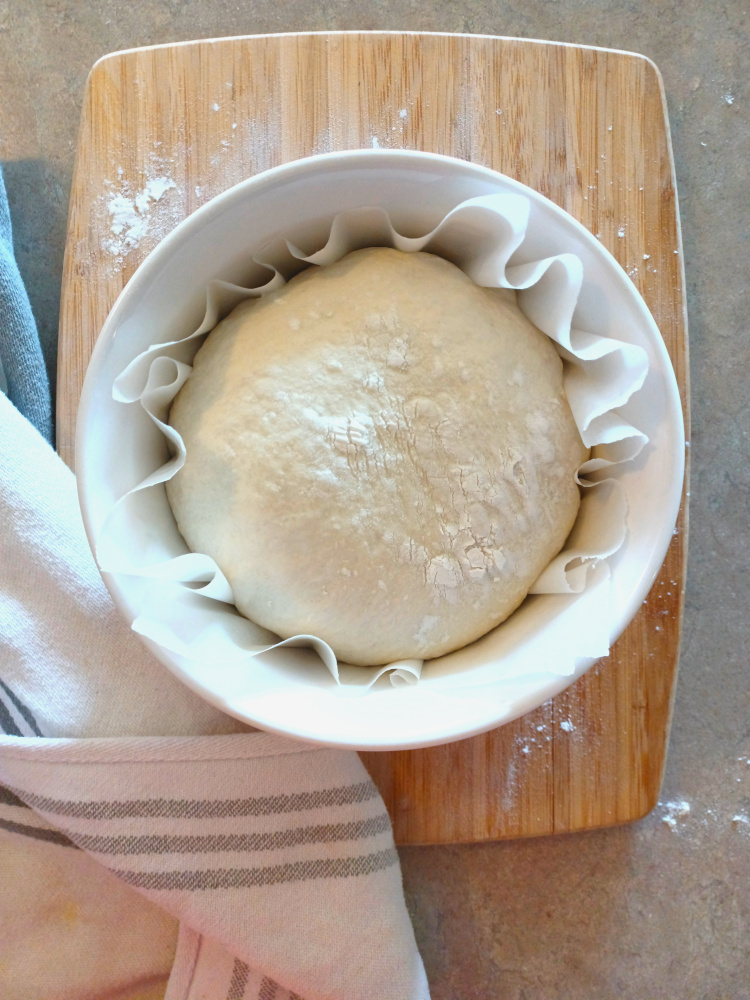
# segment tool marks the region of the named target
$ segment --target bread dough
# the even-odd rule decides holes
[[[282,637],[312,633],[328,642],[340,660],[362,666],[440,656],[482,636],[512,613],[568,536],[580,505],[575,473],[586,454],[562,388],[562,363],[552,343],[520,312],[514,291],[478,288],[457,266],[430,254],[374,248],[353,252],[331,266],[307,269],[279,290],[238,306],[209,336],[195,357],[194,370],[174,401],[169,420],[185,440],[185,466],[166,486],[179,528],[191,550],[210,554],[230,581],[239,611]]]

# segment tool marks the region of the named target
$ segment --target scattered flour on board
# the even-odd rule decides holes
[[[157,164],[151,174],[147,172],[141,187],[137,188],[124,178],[124,170],[119,166],[117,170],[118,181],[104,181],[107,192],[103,197],[108,220],[106,231],[101,243],[101,248],[110,258],[119,263],[133,250],[137,249],[147,237],[151,247],[170,231],[179,219],[165,218],[160,225],[155,226],[152,211],[154,207],[164,196],[167,191],[178,188],[175,181],[167,175],[163,165]]]

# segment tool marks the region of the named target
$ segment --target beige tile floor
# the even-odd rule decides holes
[[[655,60],[664,77],[671,120],[684,236],[689,302],[693,397],[691,547],[681,670],[662,803],[650,817],[629,827],[574,836],[490,845],[409,849],[401,852],[408,902],[436,1000],[747,1000],[750,996],[750,700],[749,689],[750,449],[748,441],[750,390],[750,309],[747,302],[750,166],[749,142],[750,18],[745,2],[697,0],[512,0],[365,0],[248,0],[0,0],[0,153],[14,216],[18,259],[41,330],[50,371],[54,372],[58,305],[68,199],[83,83],[98,56],[119,48],[199,37],[289,30],[402,29],[489,33],[584,43],[643,52]]]

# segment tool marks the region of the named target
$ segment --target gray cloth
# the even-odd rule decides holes
[[[48,442],[52,443],[52,421],[50,388],[35,322],[14,254],[10,214],[2,171],[0,167],[0,366],[4,372],[8,396],[17,408],[37,429]]]

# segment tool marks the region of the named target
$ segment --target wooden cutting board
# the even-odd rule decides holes
[[[629,273],[651,309],[672,357],[687,416],[686,320],[679,223],[664,94],[658,71],[646,58],[614,51],[525,40],[475,36],[368,32],[257,36],[161,46],[112,54],[96,64],[87,82],[72,190],[61,308],[58,389],[58,449],[72,467],[75,419],[83,377],[94,342],[111,305],[139,263],[165,234],[198,206],[241,179],[286,161],[325,151],[374,146],[428,150],[478,162],[509,175],[544,193],[595,233]],[[608,656],[560,696],[525,717],[488,734],[443,747],[417,751],[362,755],[391,811],[398,844],[439,843],[506,838],[601,827],[642,817],[656,804],[663,770],[676,674],[684,587],[685,507],[661,573],[640,613]]]

